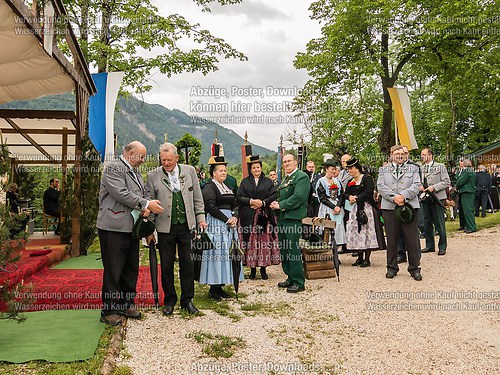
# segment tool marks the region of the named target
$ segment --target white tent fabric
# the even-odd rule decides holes
[[[68,143],[66,160],[71,164],[75,158],[75,145],[76,139],[74,122],[68,119],[38,119],[9,117],[9,120],[13,122],[22,130],[35,129],[43,134],[28,133],[28,136],[54,159],[59,162],[63,159],[62,151],[63,138],[62,134],[47,134],[52,130],[57,130],[62,131],[63,127],[74,134],[67,134]],[[0,133],[2,134],[3,142],[7,144],[12,157],[16,158],[19,164],[23,164],[27,163],[32,164],[43,164],[50,160],[42,152],[33,145],[20,133],[7,133],[5,129],[13,129],[5,118],[0,118]],[[43,130],[47,130],[44,135]]]
[[[74,90],[74,82],[70,76],[66,74],[56,60],[49,56],[44,50],[38,39],[24,24],[4,0],[0,0],[0,104],[16,100],[27,100],[50,94],[60,94]]]

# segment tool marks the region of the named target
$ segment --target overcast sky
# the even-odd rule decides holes
[[[287,110],[286,105],[293,97],[274,90],[280,88],[284,89],[302,88],[308,78],[307,72],[293,68],[293,61],[297,52],[305,50],[306,43],[311,39],[320,36],[320,27],[318,23],[309,19],[309,1],[295,0],[276,0],[265,2],[258,0],[244,0],[242,4],[221,7],[213,4],[211,13],[204,13],[192,1],[184,0],[155,1],[163,16],[170,14],[179,13],[192,23],[200,23],[202,28],[210,30],[213,35],[221,37],[235,48],[246,54],[249,60],[245,62],[233,60],[222,61],[219,66],[219,71],[204,76],[200,73],[185,73],[169,78],[158,74],[152,79],[153,90],[144,95],[144,100],[149,103],[160,104],[170,109],[179,109],[191,116],[208,117],[243,136],[247,130],[250,142],[273,149],[277,146],[281,134],[285,134],[288,128],[298,126],[288,123],[292,112]],[[222,90],[227,89],[227,96],[218,98]],[[206,90],[197,91],[197,87],[204,89],[213,88],[210,92]],[[275,125],[269,122],[284,121]]]

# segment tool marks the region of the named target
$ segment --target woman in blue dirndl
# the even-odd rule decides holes
[[[199,283],[210,285],[209,297],[219,302],[222,298],[228,298],[231,296],[221,288],[226,284],[234,284],[232,260],[230,252],[233,241],[238,241],[237,224],[237,207],[236,198],[231,189],[224,184],[227,175],[226,164],[223,157],[211,157],[209,161],[209,171],[212,178],[204,187],[202,192],[205,205],[207,228],[207,233],[213,244],[213,249],[203,251]],[[239,282],[243,280],[243,268],[240,264]]]
[[[316,194],[320,202],[318,217],[327,218],[336,222],[336,226],[334,231],[335,245],[342,245],[346,244],[344,222],[344,210],[341,205],[342,186],[338,179],[334,177],[336,165],[332,159],[328,159],[322,165],[325,169],[325,175],[319,179],[316,185]]]

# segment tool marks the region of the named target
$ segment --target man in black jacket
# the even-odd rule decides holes
[[[479,215],[479,206],[482,206],[482,211],[481,216],[484,217],[486,216],[486,212],[488,201],[488,199],[492,184],[491,176],[487,173],[485,165],[479,165],[479,170],[476,174],[477,181],[476,184],[476,193],[475,212],[475,216],[478,217]]]
[[[48,215],[54,216],[60,218],[61,213],[59,200],[60,198],[61,192],[59,188],[60,180],[56,178],[52,178],[49,183],[50,185],[44,193],[43,200],[44,213]],[[60,234],[59,230],[60,226],[59,219],[55,232],[56,236]]]

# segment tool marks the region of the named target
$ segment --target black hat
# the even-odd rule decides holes
[[[141,216],[137,220],[134,225],[132,233],[132,237],[136,239],[140,239],[141,238],[146,237],[154,233],[155,229],[155,223],[149,219]]]
[[[352,157],[346,162],[346,166],[348,167],[357,166],[355,165],[359,166],[360,164],[359,165],[359,160],[354,157]]]
[[[402,206],[396,206],[395,211],[394,209],[395,216],[398,221],[402,223],[408,223],[412,222],[415,216],[415,212],[413,208],[409,203],[405,202],[406,203]]]
[[[323,162],[322,167],[338,166],[338,162],[337,164],[333,159],[327,159],[327,160]]]
[[[246,163],[250,165],[250,164],[259,163],[263,164],[262,163],[260,159],[259,155],[250,155],[246,157]]]
[[[225,160],[223,156],[211,156],[208,161],[208,164],[211,165],[227,165],[227,161],[226,163]]]

